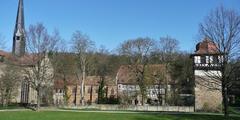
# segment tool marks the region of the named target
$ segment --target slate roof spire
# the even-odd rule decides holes
[[[17,15],[16,20],[14,32],[13,39],[13,48],[12,52],[15,56],[20,57],[24,55],[25,53],[25,30],[24,15],[24,11],[23,0],[19,0],[18,7]]]

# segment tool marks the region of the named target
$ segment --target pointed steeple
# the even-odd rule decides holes
[[[24,17],[24,11],[23,0],[19,0],[17,15],[16,20],[14,32],[13,39],[13,49],[12,51],[14,55],[20,57],[24,55],[25,53],[25,32]]]

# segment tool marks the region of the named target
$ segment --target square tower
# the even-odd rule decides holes
[[[220,73],[221,65],[223,60],[223,56],[222,54],[218,52],[217,45],[213,42],[207,38],[206,38],[201,42],[200,42],[196,45],[196,49],[195,53],[191,55],[193,66],[195,85],[195,110],[198,111],[204,110],[211,111],[218,111],[220,108],[222,103],[221,84],[221,80],[219,79],[221,76],[221,71]]]

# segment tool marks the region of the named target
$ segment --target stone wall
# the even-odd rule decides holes
[[[93,109],[102,110],[119,111],[155,111],[153,112],[158,111],[164,111],[168,112],[166,111],[177,112],[194,112],[194,107],[192,106],[150,106],[146,105],[144,106],[140,106],[136,105],[138,106],[133,105],[129,106],[117,105],[89,105],[91,106],[86,106],[70,107],[66,107],[64,108],[71,109]]]
[[[91,104],[97,103],[98,99],[98,92],[99,86],[97,85],[89,86],[91,85],[87,85],[83,88],[85,88],[84,93],[84,100],[85,104],[88,104],[93,103]],[[69,100],[68,101],[68,105],[74,105],[75,96],[75,92],[74,90],[76,87],[77,86],[69,85],[68,88],[68,96],[70,96]],[[113,96],[117,97],[117,86],[111,85],[112,86],[107,86],[108,90],[107,88],[108,92],[107,96],[109,99],[112,95]],[[80,101],[81,99],[81,88],[79,84],[77,87],[76,102],[76,105],[81,105]],[[92,90],[91,92],[91,88],[92,86]]]
[[[84,96],[85,94],[84,98],[85,102],[90,103],[97,103],[98,97],[98,92],[99,86],[89,86],[85,86],[85,91]],[[92,87],[92,91],[91,92],[91,87]]]
[[[80,98],[81,100],[80,96],[81,98],[80,92],[80,88],[78,85],[77,88],[76,99],[75,97],[75,92],[76,86],[74,85],[70,86],[68,86],[68,93],[67,93],[69,97],[70,97],[68,101],[68,105],[74,105],[75,104],[74,101],[76,100],[76,105],[80,105]]]
[[[211,111],[216,112],[220,110],[221,110],[222,100],[221,88],[216,85],[213,84],[215,83],[211,83],[211,80],[206,78],[203,78],[195,76],[195,110],[198,111]]]

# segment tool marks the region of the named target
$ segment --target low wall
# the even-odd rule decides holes
[[[146,106],[148,105],[144,106],[138,106],[130,105],[132,106],[120,105],[91,105],[89,106],[79,106],[69,107],[65,107],[63,108],[72,109],[93,109],[104,110],[119,111],[119,110],[122,111],[122,110],[125,111],[125,110],[130,111],[155,111],[172,112],[194,112],[194,107],[192,106]]]

